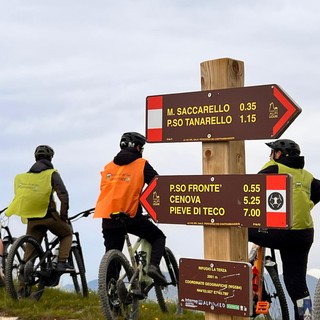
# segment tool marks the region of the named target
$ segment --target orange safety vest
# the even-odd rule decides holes
[[[144,170],[146,159],[140,158],[127,165],[120,166],[115,164],[113,161],[106,165],[101,173],[100,194],[97,201],[94,214],[94,218],[110,218],[110,214],[114,212],[127,212],[132,218],[136,215],[138,207],[140,195],[144,184]]]

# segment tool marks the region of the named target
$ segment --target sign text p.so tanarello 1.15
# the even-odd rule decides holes
[[[249,140],[278,138],[301,112],[300,107],[276,84],[266,85],[194,92],[147,96],[146,101],[146,134],[148,143],[175,142],[212,141],[235,140]]]

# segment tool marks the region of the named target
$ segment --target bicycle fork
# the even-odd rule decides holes
[[[252,268],[253,274],[253,289],[254,293],[257,297],[257,301],[255,313],[259,315],[261,314],[263,315],[267,315],[269,310],[269,303],[268,301],[264,301],[262,300],[263,286],[263,268],[264,268],[263,264],[265,257],[265,248],[260,246],[259,247],[257,253],[257,259],[255,259],[253,269]]]

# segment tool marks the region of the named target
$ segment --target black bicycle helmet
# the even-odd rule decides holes
[[[45,159],[46,159],[51,161],[54,155],[54,151],[50,146],[46,145],[39,145],[35,150],[34,155],[36,160]]]
[[[143,147],[146,142],[146,138],[142,135],[136,132],[127,132],[123,134],[120,141],[120,148],[123,149],[129,147],[133,147],[133,148],[139,145],[139,146]]]
[[[267,143],[265,144],[268,146],[272,149],[275,150],[279,150],[281,151],[283,156],[288,157],[286,156],[291,156],[300,155],[301,152],[298,144],[292,140],[288,139],[280,139],[275,141]]]

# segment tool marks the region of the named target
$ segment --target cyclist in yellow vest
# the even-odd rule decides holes
[[[311,319],[312,313],[312,306],[309,292],[306,281],[308,254],[313,242],[314,234],[313,222],[311,214],[311,208],[320,201],[320,181],[314,178],[311,173],[304,169],[304,157],[300,155],[300,148],[298,144],[291,140],[287,139],[280,139],[266,144],[266,145],[271,148],[270,161],[265,164],[259,173],[270,174],[270,173],[287,174],[291,174],[293,178],[293,225],[289,230],[277,229],[259,230],[261,229],[249,229],[249,241],[265,247],[279,249],[283,267],[283,275],[285,284],[289,295],[294,305],[295,320],[306,319]]]
[[[150,242],[152,247],[149,271],[149,276],[159,282],[166,283],[165,279],[159,268],[159,264],[164,251],[166,238],[162,231],[145,215],[142,214],[142,208],[139,202],[140,194],[145,183],[148,185],[157,173],[149,163],[142,156],[143,151],[146,140],[144,136],[136,132],[127,132],[122,135],[120,142],[120,151],[111,162],[107,164],[101,174],[100,194],[95,209],[94,218],[102,218],[102,230],[106,251],[113,249],[117,249],[122,251],[125,239],[121,222],[110,219],[110,214],[114,212],[125,212],[129,214],[130,218],[127,222],[127,228],[128,232],[137,236],[145,239]]]
[[[35,237],[40,244],[48,229],[60,239],[60,247],[57,268],[58,272],[73,271],[67,261],[72,242],[72,231],[71,226],[67,223],[69,204],[69,199],[68,192],[63,182],[59,173],[55,170],[51,161],[54,155],[54,151],[49,145],[40,145],[35,150],[34,156],[36,161],[27,173],[20,174],[16,175],[14,185],[15,195],[5,214],[9,216],[13,214],[20,216],[23,220],[27,220],[27,229],[26,234]],[[25,263],[31,258],[33,253],[27,245],[24,258]],[[60,201],[60,214],[58,213],[56,204],[53,195],[55,192]],[[19,271],[23,272],[23,268]]]

